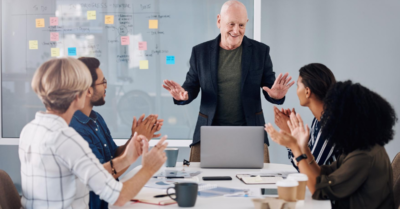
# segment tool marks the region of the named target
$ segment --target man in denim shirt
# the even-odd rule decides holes
[[[110,172],[117,180],[130,166],[122,168],[116,158],[124,152],[125,148],[129,141],[124,145],[118,147],[115,143],[107,126],[102,116],[97,112],[93,110],[93,106],[100,106],[105,104],[105,94],[107,86],[107,82],[100,68],[99,69],[100,63],[96,58],[86,57],[79,58],[88,68],[91,74],[93,82],[90,88],[89,88],[84,108],[81,110],[76,111],[69,125],[74,128],[88,143],[93,152],[109,173]],[[135,117],[134,118],[131,130],[133,135],[135,133],[143,135],[148,139],[161,136],[161,134],[154,135],[154,133],[160,130],[162,125],[163,120],[157,120],[157,115],[151,115],[144,120],[144,114],[137,121]],[[90,198],[89,207],[92,209],[108,209],[108,203],[100,199],[100,197],[94,193],[90,191]]]

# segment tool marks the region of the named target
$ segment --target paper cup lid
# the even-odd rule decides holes
[[[178,148],[165,148],[165,150],[178,150]]]
[[[296,174],[289,174],[287,178],[288,179],[298,181],[308,181],[308,176],[306,174],[298,173]]]
[[[294,187],[299,185],[297,181],[293,180],[288,180],[288,179],[286,180],[282,180],[277,182],[276,185],[276,186],[281,187]]]

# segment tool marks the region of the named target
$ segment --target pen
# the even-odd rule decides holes
[[[167,194],[163,194],[161,195],[155,195],[154,198],[157,198],[166,197],[169,195]],[[175,193],[171,193],[170,195],[175,195]]]
[[[181,178],[185,178],[181,176],[172,176],[170,177],[166,177],[166,179],[170,179]]]

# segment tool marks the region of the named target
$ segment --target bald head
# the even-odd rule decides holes
[[[247,10],[243,3],[240,2],[236,0],[230,0],[226,2],[222,5],[220,13],[220,15],[222,15],[227,12],[227,11],[230,7],[234,7],[232,8],[230,9],[240,10],[240,11],[245,13],[246,15],[246,19],[247,17]]]
[[[244,36],[246,24],[247,24],[248,20],[246,7],[240,2],[236,0],[231,0],[224,3],[221,9],[220,13],[217,18],[217,25],[220,30],[221,36],[220,47],[227,50],[232,50],[238,48],[241,44]]]

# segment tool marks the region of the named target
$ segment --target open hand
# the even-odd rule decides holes
[[[168,144],[164,141],[168,138],[165,136],[160,139],[160,141],[149,151],[148,152],[149,145],[147,140],[143,140],[143,150],[142,163],[143,169],[147,170],[151,175],[158,171],[165,162],[167,158],[165,153],[164,151]]]
[[[133,136],[128,142],[128,144],[127,144],[123,154],[123,157],[128,160],[129,164],[131,164],[135,162],[142,153],[143,152],[142,147],[142,141],[144,140],[148,141],[147,140],[143,135],[139,135],[136,133],[135,132]]]
[[[295,83],[294,81],[290,82],[290,80],[293,78],[290,76],[288,77],[289,74],[287,72],[283,77],[281,73],[275,81],[272,87],[270,88],[266,87],[263,87],[263,90],[267,92],[270,97],[274,99],[282,99],[286,94],[289,88]]]
[[[177,83],[171,80],[164,80],[163,88],[164,88],[169,91],[169,92],[175,100],[181,101],[185,101],[189,99],[188,96],[188,92]]]
[[[281,112],[275,105],[274,107],[274,113],[275,123],[280,129],[285,131],[289,133],[291,133],[291,132],[288,126],[287,121],[291,120],[290,119],[289,115],[286,115],[284,112],[284,111],[283,107]]]
[[[301,150],[304,150],[308,148],[309,137],[310,135],[310,130],[307,124],[305,129],[303,122],[303,121],[299,113],[296,114],[292,112],[290,116],[290,121],[287,122],[288,125],[291,131],[292,136],[295,138],[296,138],[298,144]]]
[[[295,146],[298,146],[297,143],[296,139],[293,136],[286,132],[282,130],[279,131],[279,132],[269,123],[267,124],[265,124],[265,130],[270,136],[273,141],[277,143],[290,149],[291,149]]]

